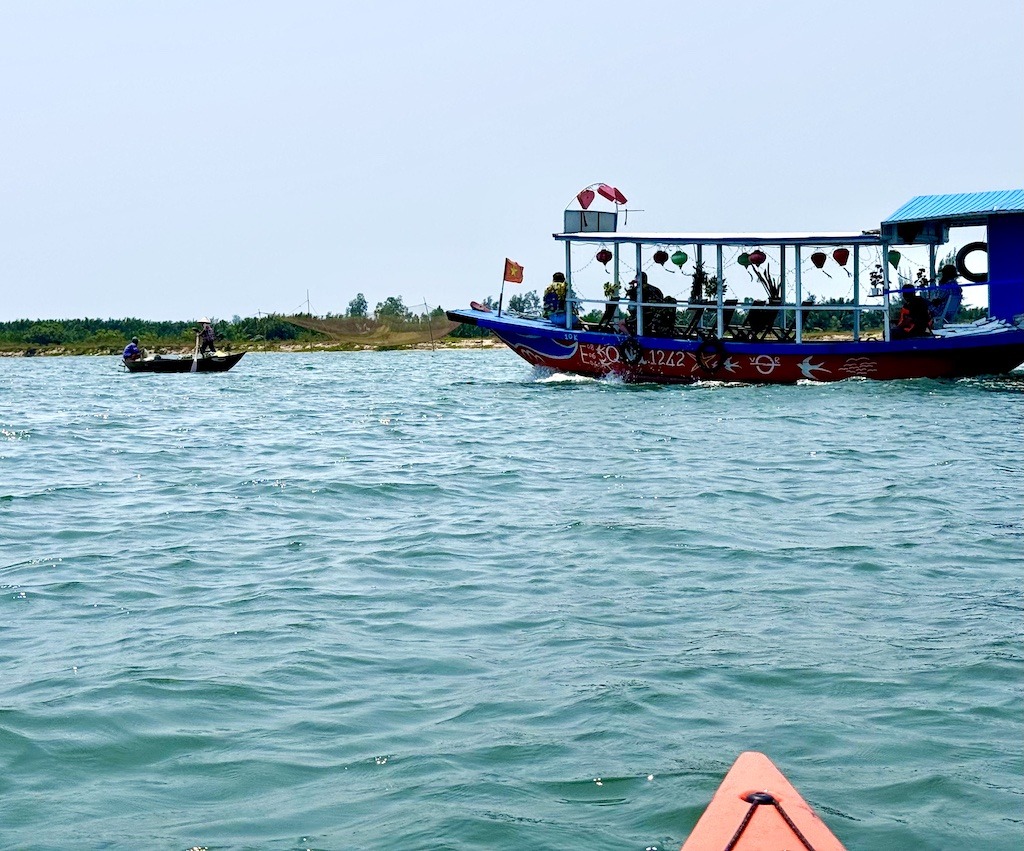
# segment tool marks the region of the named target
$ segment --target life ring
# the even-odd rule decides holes
[[[627,365],[634,366],[640,363],[643,354],[642,349],[638,341],[635,338],[631,337],[624,340],[619,346],[619,352],[621,360]]]
[[[696,363],[704,373],[711,376],[718,372],[724,364],[726,351],[724,344],[719,338],[713,337],[704,340],[699,344],[695,352]],[[713,365],[709,362],[713,357]]]
[[[965,244],[957,253],[955,260],[956,269],[958,274],[965,279],[974,283],[982,283],[988,280],[988,273],[978,273],[970,271],[966,266],[965,261],[966,257],[975,251],[985,251],[987,254],[988,246],[987,242],[981,241]]]

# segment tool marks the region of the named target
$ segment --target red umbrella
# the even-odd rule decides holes
[[[625,204],[627,199],[617,188],[601,183],[598,187],[597,192],[608,200],[618,204]]]

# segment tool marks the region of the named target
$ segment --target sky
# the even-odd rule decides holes
[[[359,292],[372,307],[390,297],[452,309],[499,293],[506,256],[525,266],[523,291],[541,290],[564,264],[564,248],[551,239],[576,192],[597,181],[615,185],[629,198],[629,229],[648,231],[843,231],[874,227],[913,195],[1024,187],[1024,5],[1018,0],[864,0],[858,3],[726,0],[717,3],[524,0],[507,4],[453,1],[356,3],[324,0],[0,1],[0,320],[79,317],[187,320],[291,312],[342,313]]]

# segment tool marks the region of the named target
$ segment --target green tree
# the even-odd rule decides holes
[[[532,291],[519,295],[511,295],[508,304],[509,310],[522,314],[539,314],[541,311],[541,301],[536,291]]]
[[[406,307],[401,297],[395,296],[390,296],[384,302],[376,304],[375,313],[376,317],[381,320],[392,319],[407,320],[411,318],[411,313]]]
[[[367,318],[368,314],[368,304],[363,293],[358,293],[354,299],[350,301],[346,316],[354,318]]]
[[[63,342],[65,331],[62,323],[54,322],[42,322],[31,325],[25,333],[24,338],[26,342],[41,345],[48,345],[59,344]]]

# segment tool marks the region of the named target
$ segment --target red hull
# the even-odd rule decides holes
[[[629,352],[621,341],[614,344],[592,343],[580,340],[553,356],[511,335],[496,329],[495,333],[528,363],[560,371],[596,377],[615,375],[633,382],[686,383],[702,380],[754,383],[793,383],[803,380],[826,382],[858,377],[879,380],[959,377],[1007,372],[1024,362],[1024,343],[956,348],[922,347],[894,352],[885,343],[862,343],[851,353],[852,344],[836,344],[837,352],[829,353],[825,344],[804,347],[792,345],[757,345],[734,343],[687,348],[661,347],[655,339],[650,348],[639,348],[639,358],[627,363]]]

